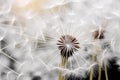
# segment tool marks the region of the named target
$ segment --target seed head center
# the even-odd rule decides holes
[[[70,44],[66,44],[66,47],[69,51],[72,47],[72,45]]]
[[[70,35],[62,35],[58,41],[57,45],[60,51],[61,51],[61,55],[64,57],[69,57],[73,55],[73,53],[74,53],[79,49],[79,45],[78,40],[74,37]]]

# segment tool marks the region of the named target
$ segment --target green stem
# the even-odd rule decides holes
[[[93,68],[91,68],[90,73],[90,75],[89,80],[92,80],[93,78]],[[94,64],[96,58],[95,57],[97,56],[93,55],[92,56],[92,60]]]
[[[108,78],[107,67],[105,63],[104,62],[105,74],[106,80],[108,80]]]
[[[68,62],[68,58],[64,57],[61,57],[61,60],[60,67],[66,68],[67,62]],[[65,80],[65,79],[62,75],[62,71],[59,72],[58,80]]]

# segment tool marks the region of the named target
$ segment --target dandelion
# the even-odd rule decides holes
[[[102,58],[103,54],[107,54],[106,53],[106,48],[111,46],[109,44],[106,45],[107,44],[105,43],[101,45],[103,45],[105,46],[105,44],[106,46],[105,48],[102,48],[102,46],[100,47],[95,46],[97,47],[97,53],[92,55],[92,59],[93,63],[98,62],[98,68],[99,66],[98,70],[99,68],[98,73],[98,80],[101,80],[101,74],[102,62]],[[93,37],[95,41],[99,40],[100,42],[106,38],[105,33],[107,32],[105,30],[101,29],[97,30],[96,29],[93,33]],[[107,61],[103,62],[105,73],[106,80],[108,80],[108,76],[107,69],[106,62]],[[90,76],[90,80],[92,80],[93,69],[91,69]],[[98,45],[100,45],[99,43]],[[106,55],[104,55],[104,56],[105,56]]]
[[[59,39],[57,44],[58,46],[58,47],[60,50],[62,61],[60,65],[60,66],[64,66],[65,67],[69,57],[73,55],[79,48],[79,44],[77,40],[77,39],[70,35],[64,35],[60,37],[60,41]],[[61,78],[61,72],[59,75],[59,79],[57,80],[65,80]]]
[[[93,33],[94,39],[104,39],[105,36],[104,34],[105,31],[104,30],[97,30]],[[99,64],[99,71],[98,71],[99,73],[98,74],[100,75],[98,76],[98,80],[101,80],[101,61],[98,61],[99,63],[98,64]],[[107,70],[106,70],[106,65],[104,64],[105,65],[105,73],[107,73]],[[106,79],[108,79],[108,75],[106,74]],[[100,56],[100,58],[102,57]],[[100,53],[98,52],[98,53]],[[98,54],[99,55],[99,54]],[[94,58],[93,58],[94,59]]]
[[[57,45],[58,45],[58,49],[59,48],[61,52],[61,56],[64,57],[68,58],[69,57],[73,55],[73,53],[77,51],[80,47],[79,48],[79,44],[77,40],[77,39],[69,35],[64,35],[60,37],[60,41],[59,39]]]

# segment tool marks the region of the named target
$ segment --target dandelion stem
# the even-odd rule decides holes
[[[61,57],[61,60],[60,67],[66,68],[67,62],[68,62],[68,58],[66,57]],[[65,79],[62,75],[62,71],[59,72],[58,80],[65,80]]]
[[[90,72],[90,76],[89,80],[92,80],[93,78],[93,70],[92,68]]]
[[[92,80],[93,78],[93,68],[91,68],[90,72],[90,76],[89,80]],[[92,61],[94,64],[96,57],[95,59],[95,55],[92,55]]]
[[[99,63],[99,67],[98,74],[98,80],[101,80],[101,63]]]
[[[104,63],[105,73],[106,80],[108,80],[108,76],[106,63]]]

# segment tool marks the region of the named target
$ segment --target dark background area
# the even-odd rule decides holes
[[[110,60],[109,63],[110,66],[107,68],[108,72],[108,80],[120,80],[120,72],[119,67],[116,63],[116,61],[119,59],[116,58],[114,58]],[[79,77],[76,77],[72,75],[66,79],[69,80],[89,80],[89,75],[88,77],[83,79],[84,78],[80,79]],[[105,73],[103,69],[102,68],[101,80],[106,80],[105,75]],[[97,75],[93,77],[93,80],[98,80],[98,74],[95,74]]]

